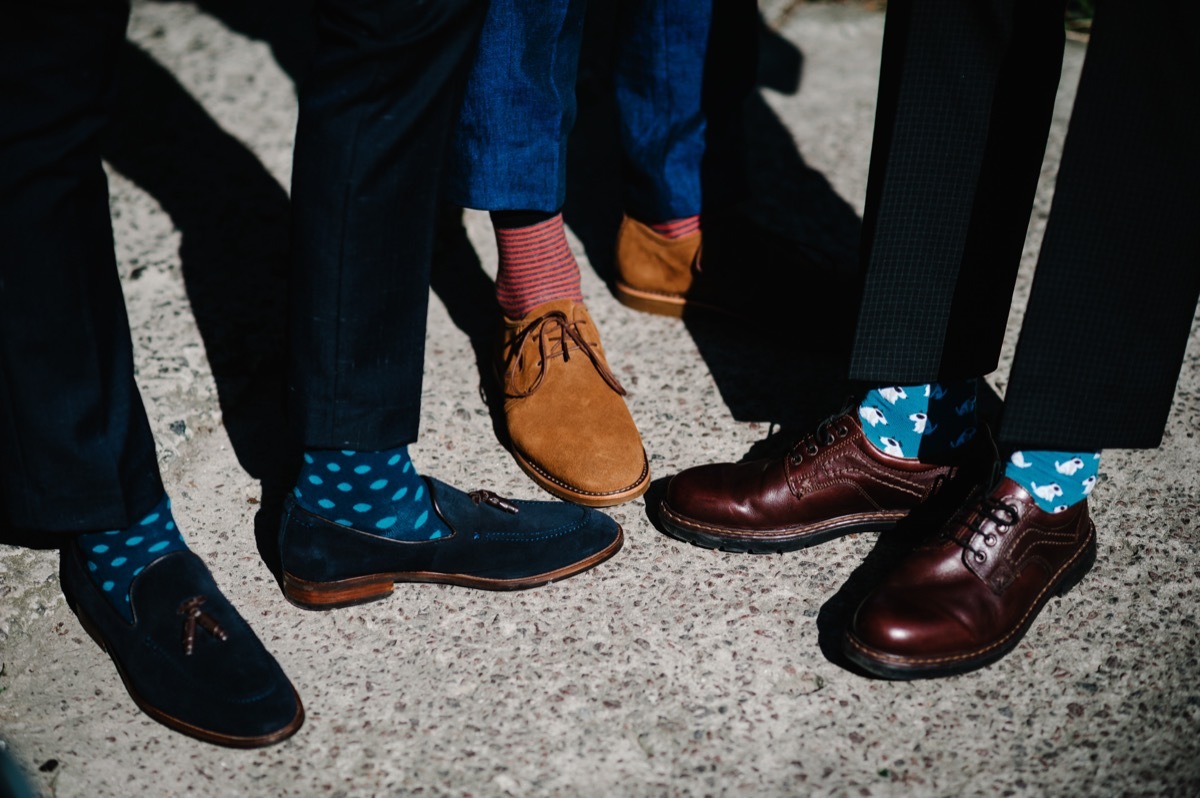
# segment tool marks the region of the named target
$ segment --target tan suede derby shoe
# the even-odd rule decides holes
[[[643,495],[650,483],[649,465],[639,434],[623,398],[625,390],[609,369],[596,327],[583,304],[567,299],[542,304],[517,321],[505,318],[500,357],[500,379],[505,393],[504,410],[512,451],[519,465],[542,487],[557,497],[594,507],[617,505]]]
[[[697,307],[697,299],[688,296],[699,263],[702,233],[698,232],[676,239],[670,239],[660,235],[649,226],[625,216],[618,232],[616,250],[616,263],[618,275],[615,288],[618,300],[627,306],[640,311],[681,318],[686,307]]]

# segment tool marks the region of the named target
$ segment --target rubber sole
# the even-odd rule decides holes
[[[681,318],[688,304],[685,298],[680,296],[641,291],[619,281],[615,285],[615,295],[619,302],[635,310],[653,314],[677,318]]]
[[[771,554],[799,550],[820,544],[855,532],[881,532],[891,530],[908,513],[900,513],[884,517],[876,515],[870,517],[854,516],[828,522],[816,528],[810,526],[767,533],[754,533],[704,524],[677,514],[664,502],[660,505],[659,519],[666,532],[672,537],[704,548],[720,550],[734,553]]]
[[[999,640],[977,650],[956,655],[933,658],[906,658],[881,651],[865,644],[850,631],[846,632],[843,642],[843,651],[849,660],[871,674],[890,680],[908,680],[945,677],[975,670],[994,663],[1015,649],[1051,597],[1063,597],[1080,582],[1093,566],[1097,556],[1094,524],[1090,532],[1090,539],[1076,557],[1064,565],[1057,576],[1049,582],[1015,628]]]
[[[676,318],[681,318],[686,314],[698,311],[726,318],[739,318],[737,314],[723,308],[680,295],[650,292],[636,289],[618,280],[615,284],[615,295],[620,303],[635,310],[652,314]]]
[[[587,570],[614,556],[622,547],[624,539],[622,528],[618,526],[617,536],[609,546],[585,559],[558,569],[517,579],[492,579],[464,574],[420,571],[391,572],[368,575],[330,582],[314,582],[302,579],[284,571],[283,576],[283,591],[286,598],[295,605],[304,609],[321,610],[359,605],[383,599],[392,594],[395,584],[406,582],[444,584],[483,590],[506,591],[534,588],[567,578]]]

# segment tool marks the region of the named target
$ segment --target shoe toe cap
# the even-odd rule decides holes
[[[666,509],[680,520],[726,528],[752,530],[772,528],[786,518],[794,503],[785,481],[774,474],[773,464],[764,460],[740,464],[711,464],[688,469],[673,477],[668,485],[664,503]]]
[[[107,598],[95,594],[86,575],[72,562],[64,562],[63,583],[83,624],[96,636],[113,659],[132,697],[146,713],[174,729],[209,742],[237,747],[258,747],[283,740],[300,728],[304,715],[300,700],[283,671],[246,622],[220,592],[203,562],[189,551],[171,553],[150,564],[133,582],[130,596],[134,619],[132,626],[106,605]],[[190,623],[183,605],[197,600],[201,616]]]

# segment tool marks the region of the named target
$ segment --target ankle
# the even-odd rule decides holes
[[[906,386],[889,386],[869,390],[860,404],[858,413],[867,439],[880,451],[888,455],[910,459],[944,459],[971,441],[978,432],[976,405],[977,380],[967,379]]]
[[[187,547],[173,519],[170,498],[164,493],[154,508],[128,528],[78,535],[74,542],[84,556],[89,576],[114,606],[128,621],[132,621],[129,592],[133,580],[149,564],[164,555]]]
[[[674,240],[686,237],[700,232],[701,228],[699,214],[691,216],[650,223],[646,223],[655,233],[664,238]]]
[[[335,524],[394,539],[421,540],[435,539],[450,534],[434,510],[424,479],[417,472],[405,445],[389,449],[364,451],[315,449],[305,452],[303,465],[293,494],[302,508]]]
[[[1100,457],[1100,452],[1070,452],[1027,449],[1013,452],[1005,466],[1005,475],[1028,491],[1040,508],[1048,513],[1061,512],[1086,500],[1098,480]]]
[[[504,226],[510,222],[517,224],[530,221],[532,212],[499,212],[492,214],[499,254],[499,262],[496,283],[497,300],[506,317],[513,319],[521,318],[534,308],[547,302],[559,299],[582,301],[581,280],[578,267],[565,235],[561,213],[550,215],[543,220],[518,226]]]

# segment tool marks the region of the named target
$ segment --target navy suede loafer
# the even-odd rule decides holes
[[[85,629],[111,657],[127,689],[138,706],[152,718],[173,729],[206,742],[241,748],[259,747],[282,741],[296,732],[305,720],[302,704],[288,678],[243,619],[219,591],[205,564],[191,551],[175,551],[152,562],[133,580],[130,598],[134,623],[126,622],[89,578],[83,556],[73,544],[62,549],[59,578],[68,603]]]
[[[290,496],[285,502],[279,540],[285,597],[300,607],[320,609],[359,604],[388,596],[395,582],[435,582],[491,590],[505,590],[535,587],[579,573],[615,555],[624,539],[620,525],[597,511],[568,503],[503,499],[487,491],[465,493],[439,481],[425,477],[435,511],[453,534],[429,541],[394,540],[331,522],[307,511]]]

